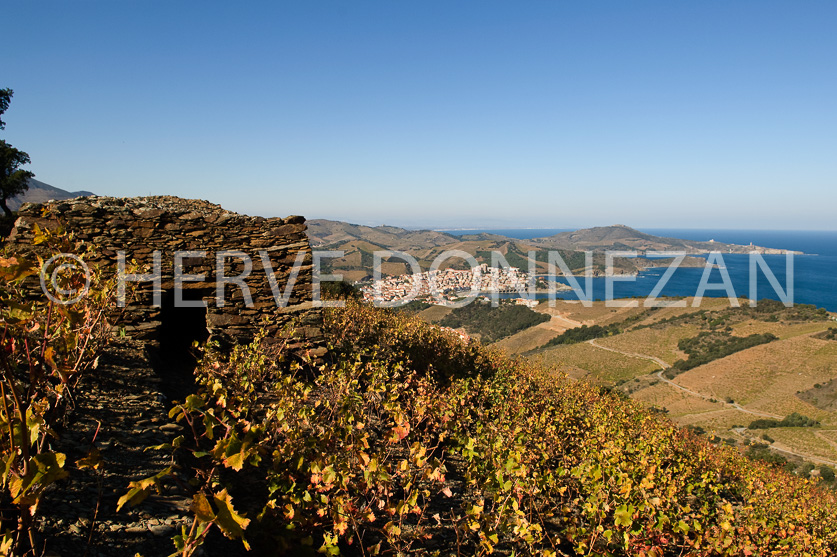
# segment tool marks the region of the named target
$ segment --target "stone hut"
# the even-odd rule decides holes
[[[208,202],[168,196],[151,196],[134,198],[90,197],[23,205],[8,243],[27,249],[30,245],[34,250],[35,226],[52,230],[60,226],[73,233],[75,238],[95,247],[94,254],[85,262],[91,265],[103,265],[117,273],[122,259],[126,283],[136,285],[135,295],[127,299],[119,326],[129,335],[163,347],[174,344],[182,348],[195,340],[215,339],[228,342],[250,341],[266,317],[269,334],[275,334],[293,321],[298,337],[296,348],[316,360],[324,355],[321,313],[312,301],[312,254],[303,217],[267,218],[240,215]]]

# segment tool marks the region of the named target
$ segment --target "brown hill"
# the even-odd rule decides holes
[[[484,244],[508,242],[519,246],[525,250],[530,248],[601,252],[609,250],[656,251],[678,251],[690,254],[700,254],[716,251],[727,253],[747,253],[754,250],[764,253],[786,253],[782,250],[755,246],[747,246],[710,241],[703,242],[656,236],[642,232],[624,225],[587,228],[547,237],[521,240],[495,234],[481,233],[456,236],[448,233],[430,230],[412,230],[391,226],[372,227],[322,219],[308,221],[308,234],[314,247],[331,247],[338,248],[344,244],[356,241],[368,242],[382,248],[411,252],[436,248],[459,249],[456,245],[462,243],[473,243]]]
[[[358,240],[371,243],[382,248],[395,250],[424,249],[456,243],[460,240],[456,237],[446,233],[428,230],[413,231],[393,226],[382,226],[372,227],[322,219],[307,220],[308,228],[307,232],[313,247],[334,246]]]
[[[610,250],[652,251],[679,251],[695,254],[717,251],[728,253],[747,253],[754,250],[766,253],[785,253],[785,251],[751,245],[747,246],[710,241],[703,242],[656,236],[639,231],[624,225],[617,224],[612,226],[588,228],[570,232],[564,232],[548,237],[529,240],[533,245],[562,249],[599,251]]]
[[[96,195],[91,192],[83,190],[82,191],[70,192],[47,184],[34,179],[29,179],[29,188],[24,194],[10,199],[8,203],[9,208],[13,211],[17,211],[23,203],[42,203],[51,200],[61,200]]]

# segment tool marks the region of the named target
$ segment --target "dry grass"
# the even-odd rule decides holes
[[[681,425],[698,425],[710,432],[725,432],[734,425],[746,425],[749,421],[747,415],[735,409],[720,402],[712,402],[691,395],[664,383],[660,382],[632,394],[632,398],[648,405],[667,409],[669,417]]]
[[[648,360],[625,356],[597,348],[587,343],[574,344],[552,347],[532,357],[535,361],[541,362],[545,366],[570,366],[587,371],[586,377],[597,382],[609,383],[631,379],[635,377],[648,374],[660,368],[656,364]]]
[[[821,420],[829,418],[832,413],[820,410],[796,397],[797,391],[804,391],[835,376],[837,361],[837,343],[812,338],[808,336],[799,336],[776,341],[748,349],[691,370],[678,376],[676,382],[695,391],[723,400],[728,397],[733,399],[746,408],[783,416],[795,411]]]
[[[529,328],[496,342],[493,346],[504,350],[511,354],[516,354],[521,353],[541,347],[547,342],[561,333],[566,328],[558,328],[552,325],[551,322],[545,322]]]
[[[575,379],[604,384],[622,383],[620,389],[630,393],[631,397],[646,404],[666,409],[670,417],[680,425],[695,425],[723,437],[738,437],[730,428],[748,424],[759,417],[736,409],[724,402],[728,397],[750,410],[782,416],[797,412],[820,420],[826,429],[772,429],[769,434],[781,445],[793,451],[837,461],[837,428],[837,413],[820,410],[796,397],[796,392],[808,390],[837,376],[837,342],[815,339],[810,336],[829,327],[829,322],[783,323],[749,319],[733,325],[734,334],[740,336],[768,332],[779,336],[780,340],[746,350],[689,371],[677,377],[675,381],[686,387],[714,398],[716,402],[693,396],[659,381],[653,372],[659,368],[650,361],[606,351],[585,343],[552,347],[531,357],[544,365],[556,368]],[[518,333],[495,344],[511,353],[521,353],[539,347],[565,330],[574,326],[617,323],[648,310],[641,306],[636,308],[612,308],[599,301],[588,308],[579,303],[557,300],[553,308],[543,301],[536,309],[553,317],[550,321]],[[596,340],[600,345],[621,351],[655,356],[670,363],[687,356],[676,348],[680,340],[693,337],[702,330],[699,324],[676,322],[668,326],[630,330],[623,334]],[[704,298],[699,307],[692,307],[693,299],[686,299],[686,307],[657,308],[635,324],[649,324],[702,310],[724,310],[730,307],[727,299]]]
[[[732,325],[734,335],[743,336],[747,336],[751,334],[756,334],[771,333],[782,339],[819,332],[828,329],[829,325],[833,326],[833,322],[810,322],[794,323],[768,322],[753,320],[748,320]]]
[[[595,382],[590,380],[595,378],[591,376],[587,370],[575,366],[569,365],[562,365],[554,369],[560,372],[564,373],[571,378],[578,381],[585,380]]]
[[[400,275],[411,273],[411,271],[407,264],[394,259],[391,263],[386,261],[382,262],[380,267],[383,275],[391,275],[395,276]]]
[[[715,406],[720,408],[716,410],[693,414],[686,414],[675,420],[682,425],[692,425],[702,427],[706,432],[725,437],[728,437],[735,434],[731,429],[732,427],[746,425],[752,416],[746,414],[730,406],[722,405],[716,402]]]
[[[685,302],[687,307],[647,308],[643,306],[643,300],[638,300],[638,307],[633,308],[629,307],[607,307],[603,301],[594,301],[591,307],[585,307],[578,301],[555,300],[555,307],[549,307],[547,300],[540,303],[536,310],[551,315],[558,315],[582,324],[591,325],[605,325],[620,322],[630,317],[641,314],[649,310],[653,310],[648,316],[640,320],[636,324],[651,324],[656,322],[685,314],[696,313],[701,310],[718,310],[730,308],[727,298],[704,298],[699,307],[692,307],[695,298],[687,298],[679,300],[661,298],[661,300],[671,302]]]
[[[837,429],[820,429],[818,436],[826,440],[833,449],[837,450]]]
[[[601,345],[623,351],[649,355],[657,357],[671,365],[678,359],[685,358],[687,355],[680,351],[677,347],[679,341],[685,338],[690,338],[698,334],[700,330],[697,325],[682,325],[656,329],[648,328],[633,330],[615,336],[599,339],[595,342]]]
[[[548,300],[541,302],[535,309],[540,312],[546,313],[553,316],[559,316],[578,323],[588,325],[605,325],[623,320],[629,317],[644,312],[645,308],[616,308],[606,307],[604,302],[593,302],[592,307],[587,307],[576,301],[568,301],[557,299],[554,306],[550,308]]]
[[[638,324],[649,324],[656,323],[665,319],[669,319],[686,314],[696,313],[702,310],[721,310],[730,308],[729,301],[725,298],[704,298],[698,307],[693,307],[694,300],[693,296],[682,300],[660,299],[664,301],[681,303],[685,302],[686,307],[670,307],[658,308],[646,318],[638,322]]]
[[[837,449],[826,440],[822,438],[817,434],[819,428],[773,428],[766,430],[750,430],[750,433],[761,437],[762,433],[765,433],[779,444],[796,452],[800,452],[832,461],[837,461]]]
[[[551,348],[535,357],[548,365],[561,364],[570,377],[608,384],[619,381],[628,381],[620,387],[636,400],[665,409],[673,420],[681,425],[694,425],[723,437],[737,437],[731,427],[746,425],[759,417],[736,409],[723,402],[729,397],[747,409],[782,416],[797,412],[820,420],[825,428],[837,428],[837,412],[822,411],[798,398],[796,392],[809,390],[817,383],[824,383],[837,376],[837,343],[813,338],[812,334],[826,329],[830,322],[782,323],[748,319],[733,325],[734,334],[740,336],[769,332],[778,336],[780,340],[746,350],[689,371],[677,377],[676,381],[686,387],[714,398],[716,402],[696,397],[655,380],[656,376],[647,374],[656,368],[651,362],[597,349],[586,343]],[[699,324],[676,322],[668,326],[634,329],[616,336],[596,340],[603,346],[627,352],[651,355],[670,363],[687,356],[676,348],[679,341],[696,335],[702,330]],[[792,451],[837,461],[837,429],[796,428],[768,430],[779,445]],[[574,322],[604,325],[620,321],[643,312],[645,308],[609,308],[597,301],[588,309],[577,303],[558,301],[553,309],[543,303],[536,309],[557,317],[553,322],[560,325]],[[729,300],[705,298],[699,308],[691,307],[692,299],[686,299],[687,307],[657,309],[636,324],[650,324],[704,309],[717,311],[729,308]],[[546,336],[545,332],[520,333],[508,340],[507,349],[530,346]]]
[[[347,270],[339,269],[339,273],[345,281],[354,282],[359,281],[363,279],[368,275],[366,271],[360,270]]]
[[[746,425],[759,417],[739,411],[722,402],[729,396],[747,409],[783,416],[797,412],[820,420],[826,428],[837,426],[837,412],[822,411],[796,397],[796,392],[811,388],[815,383],[821,383],[837,375],[837,343],[811,338],[809,333],[823,328],[821,323],[785,324],[748,322],[737,334],[771,332],[785,339],[749,349],[689,371],[677,377],[675,381],[688,388],[715,398],[715,403],[695,397],[664,384],[657,384],[634,392],[631,397],[647,404],[666,408],[671,418],[681,425],[694,425],[724,437],[734,436],[733,426]],[[837,429],[803,428],[778,428],[766,430],[778,443],[779,448],[830,460],[837,460]],[[691,326],[674,326],[663,330],[645,329],[599,340],[601,344],[620,349],[652,354],[666,359],[659,350],[676,348],[677,339],[692,336],[683,330]]]
[[[341,267],[346,266],[360,266],[361,262],[361,253],[358,251],[353,251],[346,254],[342,257],[338,258],[332,260],[333,265]]]
[[[446,316],[452,311],[452,308],[438,305],[432,305],[432,306],[421,311],[416,315],[423,320],[432,323],[438,322]]]

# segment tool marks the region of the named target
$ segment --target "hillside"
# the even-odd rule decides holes
[[[584,250],[594,251],[593,271],[596,276],[605,273],[605,249],[628,249],[628,245],[622,246],[613,238],[612,228],[627,239],[641,233],[625,227],[611,227],[579,231],[561,239],[520,240],[499,235],[482,233],[458,236],[430,230],[410,230],[389,226],[372,227],[319,219],[308,222],[308,234],[314,248],[344,251],[344,257],[327,260],[328,270],[342,273],[346,280],[357,281],[371,277],[373,270],[373,255],[375,251],[389,250],[407,253],[417,261],[422,270],[429,269],[434,259],[449,250],[460,250],[474,256],[478,263],[490,264],[492,251],[506,258],[510,265],[521,268],[528,268],[527,256],[531,250],[535,253],[537,273],[546,273],[549,251],[558,252],[573,272],[583,273],[585,266]],[[619,258],[614,261],[614,271],[618,274],[633,274],[647,267],[668,265],[667,259],[643,260]],[[704,253],[696,247],[684,248],[683,240],[661,239],[645,240],[643,244],[661,250],[675,250]],[[411,269],[399,258],[393,258],[382,266],[382,273],[395,275],[409,273]],[[705,261],[697,257],[687,257],[680,266],[703,266]],[[441,267],[456,266],[463,269],[463,261],[453,258]],[[716,248],[733,249],[717,243]]]
[[[574,378],[615,389],[639,401],[664,410],[676,421],[722,437],[744,450],[754,438],[760,439],[762,434],[745,428],[755,417],[784,417],[796,412],[821,421],[821,426],[811,431],[792,433],[794,428],[782,428],[769,434],[777,441],[770,447],[789,461],[789,469],[801,469],[802,459],[817,464],[837,465],[837,444],[830,439],[837,434],[837,412],[830,402],[837,358],[837,343],[826,336],[834,321],[825,311],[802,305],[789,309],[776,302],[762,301],[757,308],[729,308],[727,300],[705,299],[699,308],[610,308],[598,302],[588,309],[580,304],[558,301],[552,309],[544,302],[535,309],[552,317],[549,323],[522,331],[497,344],[512,353],[525,353],[541,365],[557,366]],[[577,336],[575,343],[555,344],[567,330]],[[589,328],[587,337],[573,332],[583,325]],[[686,365],[691,356],[699,360]]]
[[[409,230],[392,226],[371,227],[330,220],[319,219],[308,222],[308,234],[314,248],[345,252],[343,258],[328,258],[326,271],[340,272],[347,281],[358,281],[371,278],[373,271],[373,255],[375,251],[389,250],[407,253],[417,261],[422,270],[429,269],[434,259],[449,250],[461,250],[475,257],[478,263],[491,263],[491,252],[497,252],[507,259],[510,265],[521,268],[528,268],[527,257],[530,251],[535,253],[537,273],[548,273],[548,252],[558,252],[574,273],[583,273],[585,268],[585,250],[594,252],[592,271],[596,277],[605,273],[606,263],[604,252],[608,250],[657,251],[676,251],[691,254],[681,263],[680,267],[703,267],[706,260],[695,256],[712,251],[735,253],[747,253],[754,249],[763,253],[778,253],[783,251],[753,246],[740,246],[715,242],[698,242],[653,236],[622,225],[586,229],[562,233],[551,237],[522,240],[499,235],[482,233],[457,236],[432,230]],[[670,259],[638,259],[616,258],[613,271],[617,274],[633,274],[645,268],[668,265]],[[406,263],[397,257],[385,261],[381,268],[384,274],[396,275],[410,273]],[[464,269],[463,262],[455,258],[446,262],[442,267],[453,266]]]
[[[588,384],[573,382],[561,373],[509,359],[402,314],[351,303],[346,308],[327,311],[325,328],[334,347],[334,364],[321,368],[316,378],[293,375],[272,383],[264,398],[253,398],[244,382],[230,381],[241,374],[278,372],[277,367],[251,367],[250,361],[274,362],[277,354],[254,345],[226,359],[211,359],[197,372],[204,387],[174,411],[196,427],[222,436],[229,427],[242,439],[248,430],[250,443],[207,455],[214,442],[185,440],[180,450],[206,461],[203,470],[222,466],[228,473],[217,477],[234,496],[235,512],[249,522],[236,535],[244,536],[257,552],[278,547],[293,555],[306,547],[328,554],[475,554],[582,555],[768,554],[773,553],[828,555],[837,549],[837,521],[831,511],[837,500],[831,492],[763,464],[750,462],[730,447],[715,446],[674,425],[666,417]],[[271,488],[259,497],[253,478],[265,474]],[[251,407],[248,418],[223,409]],[[223,426],[205,421],[209,411]]]
[[[52,200],[58,200],[69,199],[77,197],[96,195],[91,192],[82,190],[83,191],[70,192],[47,184],[34,179],[29,179],[29,188],[23,195],[12,198],[8,201],[9,208],[13,211],[17,211],[23,203],[40,203]]]
[[[737,245],[711,241],[701,242],[656,236],[644,233],[624,225],[618,225],[590,228],[522,241],[496,234],[468,234],[459,236],[431,230],[411,230],[390,226],[371,227],[322,219],[308,221],[308,234],[314,247],[336,247],[348,242],[365,241],[385,249],[399,250],[408,252],[426,250],[442,246],[450,246],[465,242],[477,243],[488,242],[517,244],[521,246],[576,251],[634,250],[639,251],[682,251],[692,254],[701,254],[713,251],[736,253],[747,253],[754,249],[767,253],[785,252],[766,247]]]
[[[588,250],[594,251],[613,250],[658,251],[681,251],[690,254],[699,254],[715,251],[727,253],[748,253],[753,249],[765,253],[783,253],[785,251],[756,246],[743,246],[718,242],[699,242],[674,238],[662,237],[647,234],[623,225],[603,226],[562,233],[548,237],[531,239],[531,243],[538,246],[546,246],[557,249]]]
[[[557,367],[573,378],[612,389],[668,414],[678,423],[722,438],[746,452],[751,442],[765,443],[761,433],[745,427],[756,417],[781,419],[795,412],[821,422],[817,427],[803,431],[792,427],[779,427],[767,436],[776,440],[767,443],[776,460],[787,459],[786,469],[808,476],[810,463],[837,467],[837,367],[837,328],[833,327],[833,315],[805,304],[786,309],[776,301],[762,300],[756,308],[730,308],[726,299],[704,299],[699,308],[692,307],[688,298],[685,307],[652,308],[634,307],[611,308],[597,301],[590,308],[573,301],[556,300],[554,308],[544,301],[536,309],[550,320],[518,331],[492,345],[514,355],[524,355],[540,365]],[[457,326],[473,333],[480,322],[457,322]],[[417,315],[424,318],[443,308],[432,306]]]
[[[217,343],[205,346],[193,379],[175,375],[168,360],[151,369],[143,349],[120,340],[106,347],[111,325],[98,318],[115,295],[96,274],[93,294],[74,312],[54,312],[43,302],[26,301],[15,285],[31,268],[19,258],[1,260],[0,315],[4,329],[2,418],[22,435],[0,436],[0,447],[9,479],[2,484],[4,522],[23,521],[20,530],[4,533],[6,545],[65,555],[159,554],[168,537],[181,555],[351,555],[638,555],[729,554],[832,555],[837,549],[836,496],[824,483],[793,476],[676,426],[666,415],[589,382],[576,382],[557,368],[512,358],[400,312],[379,309],[350,300],[323,313],[323,333],[330,347],[330,359],[316,363],[295,351],[300,339],[292,328],[224,350]],[[617,315],[594,308],[588,316],[647,328],[684,319],[746,329],[757,316],[643,314]],[[773,312],[777,323],[804,321],[802,314]],[[71,376],[73,407],[62,406],[66,391]],[[770,429],[779,444],[784,427]],[[582,310],[571,318],[585,320]]]
[[[413,231],[391,226],[384,226],[372,227],[322,219],[315,219],[307,221],[308,228],[307,232],[313,248],[339,245],[354,241],[364,241],[383,249],[406,251],[417,249],[427,249],[439,246],[452,244],[458,241],[456,237],[445,233],[427,230]]]

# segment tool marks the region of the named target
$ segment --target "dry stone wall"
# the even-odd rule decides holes
[[[267,218],[240,215],[208,202],[167,196],[132,198],[90,197],[36,204],[24,204],[8,242],[21,247],[34,246],[35,225],[52,230],[61,225],[79,240],[95,246],[95,256],[86,262],[117,271],[119,252],[124,252],[129,269],[133,260],[147,274],[154,274],[155,252],[159,252],[159,280],[138,280],[135,298],[129,299],[122,318],[124,329],[130,336],[154,342],[160,340],[167,313],[173,305],[177,275],[176,254],[180,252],[183,299],[206,304],[205,315],[206,329],[210,337],[240,342],[250,340],[266,317],[270,334],[274,334],[292,322],[296,324],[300,339],[298,348],[317,358],[324,354],[320,311],[312,302],[312,254],[303,217]],[[218,272],[221,268],[226,278],[247,274],[240,280],[247,288],[228,280],[223,286],[223,298],[216,296],[218,284],[226,282]],[[204,275],[202,280],[190,280],[188,275]],[[155,294],[162,306],[155,307]],[[248,275],[246,258],[252,265]]]

